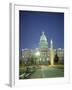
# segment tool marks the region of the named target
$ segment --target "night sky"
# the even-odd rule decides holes
[[[50,40],[52,39],[54,44],[54,48],[64,48],[64,13],[52,12],[46,12],[30,11],[19,11],[19,48],[20,50],[24,48],[37,48],[39,47],[39,43],[40,37],[43,31],[44,31],[48,41],[48,47],[50,47]]]

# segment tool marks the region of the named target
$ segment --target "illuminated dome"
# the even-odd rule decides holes
[[[40,39],[40,41],[47,41],[47,39],[43,31]]]
[[[40,38],[39,47],[42,48],[48,48],[48,44],[46,36],[45,35],[43,31],[42,34]]]

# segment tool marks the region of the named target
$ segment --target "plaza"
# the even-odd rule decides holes
[[[24,72],[22,74],[23,76],[20,77],[20,79],[35,79],[35,78],[57,78],[57,77],[64,77],[64,66],[62,65],[59,66],[59,65],[55,65],[55,66],[45,66],[46,65],[38,66],[34,71],[31,72],[30,71],[26,75],[24,74]],[[24,75],[25,75],[25,76]],[[26,77],[25,77],[26,76]]]
[[[39,69],[28,78],[49,78],[53,77],[51,78],[59,77],[63,77],[64,75],[64,70],[62,69],[60,69],[52,67],[45,66],[41,66],[41,69]]]

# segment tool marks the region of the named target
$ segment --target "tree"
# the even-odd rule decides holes
[[[19,63],[21,67],[22,66],[24,65],[24,60],[20,59]]]
[[[57,54],[56,54],[54,58],[54,63],[58,64],[59,58]]]

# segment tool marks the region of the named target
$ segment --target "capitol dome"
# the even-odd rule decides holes
[[[47,39],[43,31],[42,34],[40,38],[40,41],[47,41]]]
[[[46,36],[45,35],[43,31],[42,34],[40,38],[39,47],[42,48],[48,48],[48,44]]]

